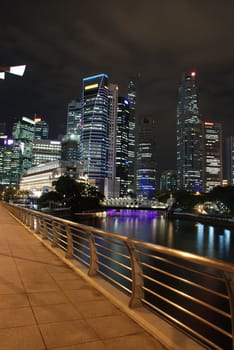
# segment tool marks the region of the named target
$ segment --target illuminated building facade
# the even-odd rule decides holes
[[[156,187],[157,166],[156,155],[156,121],[152,118],[144,118],[139,124],[140,127],[139,130],[137,146],[136,182],[136,187],[137,195],[149,198],[153,197]]]
[[[83,174],[83,170],[77,162],[67,161],[56,161],[51,163],[41,164],[33,168],[28,169],[26,173],[21,177],[20,184],[20,190],[25,191],[29,191],[31,196],[35,197],[39,197],[43,192],[47,192],[53,189],[53,182],[59,179],[59,177],[68,175],[77,180],[78,181],[85,181]]]
[[[67,120],[67,135],[77,135],[80,139],[81,125],[81,110],[82,110],[81,106],[81,102],[76,100],[72,100],[68,105]]]
[[[122,197],[127,196],[128,192],[128,183],[129,177],[128,179],[129,164],[128,160],[129,154],[129,101],[123,97],[118,97],[118,112],[117,116],[116,137],[116,179],[119,183],[119,196]]]
[[[168,192],[172,192],[176,190],[177,188],[177,172],[174,170],[166,170],[161,174],[160,181],[160,190],[163,191]]]
[[[202,124],[199,115],[196,79],[196,73],[183,73],[178,95],[176,130],[177,146],[176,155],[177,177],[177,185],[178,189],[190,191],[202,191]]]
[[[203,174],[204,178],[203,181],[204,191],[208,192],[216,186],[221,186],[223,178],[222,170],[223,166],[222,161],[222,127],[220,123],[217,123],[205,121],[203,124],[203,132],[204,152],[203,156],[204,162]]]
[[[32,155],[33,141],[35,133],[35,124],[34,120],[31,119],[26,117],[22,117],[22,119],[13,125],[12,136],[16,143],[20,146],[21,152],[21,166],[20,173],[22,174],[28,169],[32,166]]]
[[[135,79],[133,79],[129,81],[127,98],[128,98],[129,104],[129,134],[128,138],[129,142],[128,153],[128,171],[129,191],[135,193],[136,191],[136,183],[135,178],[136,180],[136,83]]]
[[[13,140],[12,140],[5,138],[1,138],[0,141],[0,184],[3,186],[18,186],[21,174],[21,159],[22,155],[20,145]]]
[[[82,118],[81,141],[81,158],[85,170],[89,179],[95,179],[100,191],[103,193],[105,178],[107,178],[108,168],[107,166],[108,162],[108,149],[109,145],[108,142],[109,120],[108,94],[109,90],[108,85],[108,76],[105,74],[100,74],[89,77],[83,79],[82,98]]]
[[[72,134],[68,135],[68,134],[64,136],[61,143],[61,160],[65,161],[69,161],[73,160],[74,161],[78,161],[80,158],[80,154],[79,139],[78,135]]]
[[[226,157],[227,175],[228,183],[230,186],[234,186],[234,136],[229,136],[226,141]]]
[[[61,142],[56,140],[42,139],[34,139],[33,141],[32,156],[32,166],[36,166],[37,165],[55,161],[61,159]]]
[[[35,128],[34,139],[48,139],[49,127],[46,121],[42,120],[42,118],[36,115],[34,116]]]
[[[108,114],[109,118],[108,125],[108,154],[107,171],[107,175],[108,179],[112,179],[113,180],[115,179],[116,171],[116,133],[117,129],[116,125],[117,121],[118,96],[118,85],[110,83],[108,85]]]

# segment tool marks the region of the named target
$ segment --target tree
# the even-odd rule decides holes
[[[16,198],[17,191],[16,187],[10,187],[6,186],[4,190],[2,192],[2,198],[3,200],[8,202],[11,201]]]
[[[50,206],[51,203],[62,203],[62,198],[60,194],[58,192],[54,191],[50,191],[50,192],[43,193],[39,199],[38,198],[38,203],[41,207],[45,207]]]
[[[100,201],[105,197],[96,189],[96,187],[86,183],[78,182],[69,176],[61,176],[58,180],[53,183],[56,192],[60,197],[64,206],[71,207],[72,212],[78,211],[98,209],[100,205]]]

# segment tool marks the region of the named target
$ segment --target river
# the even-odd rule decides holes
[[[224,226],[207,224],[196,222],[191,220],[171,219],[165,218],[163,212],[140,210],[121,210],[119,211],[108,211],[106,217],[77,217],[76,221],[87,225],[96,227],[106,231],[124,235],[139,240],[165,246],[171,248],[185,251],[207,257],[219,259],[228,262],[234,263],[234,228],[225,228]]]

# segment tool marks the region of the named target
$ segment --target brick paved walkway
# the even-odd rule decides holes
[[[40,350],[44,349],[63,350],[123,350],[166,350],[163,346],[124,313],[108,301],[102,294],[92,287],[48,249],[9,214],[7,210],[0,203],[0,350]]]

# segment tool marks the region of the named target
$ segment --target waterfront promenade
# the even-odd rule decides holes
[[[129,350],[141,348],[145,350],[165,350],[166,348],[117,307],[49,250],[21,224],[14,219],[11,215],[0,203],[0,350],[40,350],[44,349],[63,350],[102,350],[106,349],[113,350],[118,349]]]

